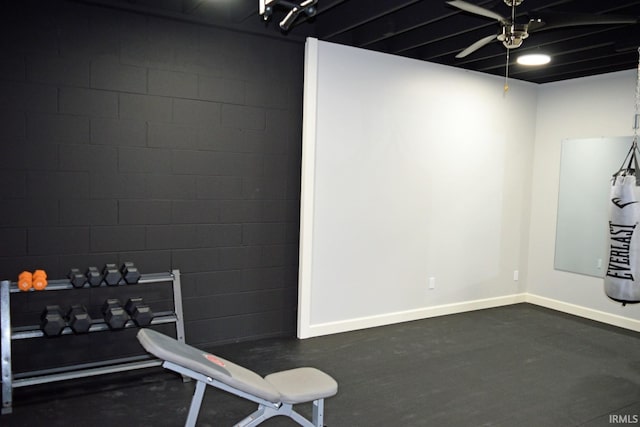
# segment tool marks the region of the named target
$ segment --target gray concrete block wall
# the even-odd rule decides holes
[[[62,278],[70,268],[133,260],[144,273],[181,268],[187,341],[203,346],[232,341],[293,334],[295,328],[303,72],[303,44],[60,0],[29,0],[8,4],[2,29],[0,70],[0,196],[4,208],[0,215],[0,278],[14,280],[21,270],[47,269],[50,278]],[[34,298],[27,299],[30,311],[38,307]]]

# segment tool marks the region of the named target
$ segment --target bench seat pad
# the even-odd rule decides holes
[[[315,368],[307,367],[303,367],[274,373],[266,376],[264,379],[280,392],[283,403],[293,404],[302,403],[333,396],[337,393],[338,385],[336,381],[330,376],[323,372]]]

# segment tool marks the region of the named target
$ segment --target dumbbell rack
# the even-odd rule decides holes
[[[5,281],[0,281],[1,372],[2,378],[2,405],[1,414],[10,414],[12,410],[12,393],[15,388],[60,381],[145,368],[162,365],[162,361],[145,355],[141,356],[135,356],[70,366],[22,373],[14,375],[12,371],[11,352],[11,340],[43,337],[44,333],[37,326],[17,327],[12,329],[10,315],[10,294],[21,292],[15,282]],[[175,322],[177,339],[181,342],[185,342],[180,275],[180,271],[176,269],[165,273],[142,274],[137,284],[128,286],[165,282],[172,282],[174,310],[155,313],[151,325],[157,325]],[[44,291],[54,291],[75,289],[69,280],[51,280]],[[109,330],[107,323],[92,323],[89,333]],[[67,326],[62,330],[62,335],[73,334],[71,328]],[[130,318],[125,325],[125,328],[137,327]],[[99,286],[108,286],[104,284]]]

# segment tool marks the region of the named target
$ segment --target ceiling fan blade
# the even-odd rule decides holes
[[[507,20],[500,15],[488,9],[460,0],[453,0],[451,1],[447,1],[447,4],[451,5],[464,11],[494,19],[500,22]]]
[[[459,53],[454,57],[461,58],[465,57],[496,39],[497,35],[491,35],[483,38],[477,41]]]
[[[582,14],[558,12],[546,12],[536,15],[536,18],[531,20],[527,31],[532,32],[543,30],[576,26],[599,25],[613,25],[636,24],[640,21],[637,17],[626,15],[608,15]]]

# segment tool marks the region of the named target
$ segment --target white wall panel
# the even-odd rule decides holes
[[[305,85],[299,332],[300,336],[312,336],[314,326],[333,324],[336,331],[355,319],[378,319],[425,308],[507,296],[523,290],[513,279],[513,270],[526,268],[528,208],[536,106],[536,85],[512,81],[510,93],[503,95],[503,79],[454,68],[308,39]],[[428,291],[428,277],[435,277],[436,288]]]

